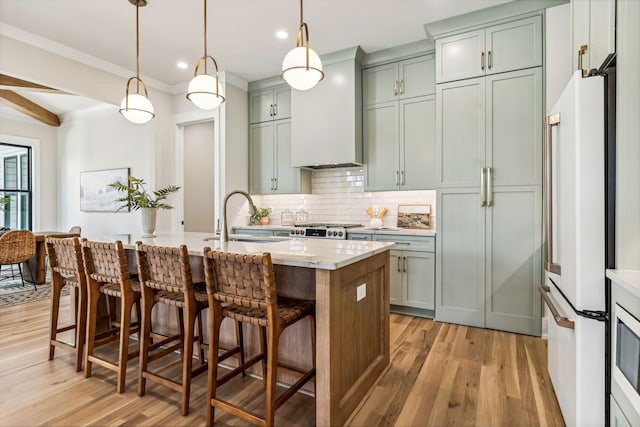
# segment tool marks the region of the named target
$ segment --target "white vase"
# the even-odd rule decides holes
[[[157,208],[141,208],[142,214],[142,221],[143,237],[155,237],[156,222],[157,214]]]

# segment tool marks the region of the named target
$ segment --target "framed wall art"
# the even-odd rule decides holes
[[[431,229],[431,205],[399,205],[398,207],[397,228],[419,229]]]
[[[80,210],[86,212],[117,212],[122,203],[115,201],[123,195],[108,185],[116,181],[127,183],[129,178],[130,168],[114,169],[80,172]],[[130,211],[126,208],[121,211]]]

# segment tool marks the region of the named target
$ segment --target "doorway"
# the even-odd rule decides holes
[[[213,232],[215,228],[214,219],[215,215],[214,206],[215,195],[214,140],[214,120],[185,125],[183,129],[183,149],[184,197],[183,218],[182,222],[184,231],[197,232]]]

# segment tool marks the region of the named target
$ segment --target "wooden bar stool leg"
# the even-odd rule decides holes
[[[185,325],[185,333],[183,341],[183,361],[182,384],[182,397],[181,414],[184,416],[188,415],[189,411],[190,389],[192,375],[193,357],[194,335],[194,330],[196,319],[196,315],[191,312],[193,311],[186,309],[187,313]]]
[[[239,362],[239,366],[243,366],[245,362],[244,347],[243,329],[242,322],[236,320],[236,336],[237,344],[239,348],[238,357]],[[241,374],[243,377],[246,375],[246,371],[243,369]]]
[[[75,321],[76,329],[75,339],[76,355],[76,372],[80,372],[82,368],[82,362],[84,355],[84,344],[86,331],[87,311],[87,300],[86,289],[82,289],[76,288],[75,292],[78,298],[76,311],[76,323]]]
[[[126,375],[130,331],[131,315],[131,311],[133,307],[133,301],[131,301],[123,294],[121,303],[120,330],[119,355],[118,357],[117,382],[117,393],[124,393]]]
[[[204,346],[204,339],[203,324],[201,312],[197,316],[197,322],[198,334],[197,332],[198,340],[198,355],[200,363],[203,364],[205,363]]]
[[[261,362],[263,374],[263,382],[266,387],[267,383],[267,362],[268,358],[267,339],[267,334],[266,327],[260,326],[259,329],[260,347],[260,351],[263,356]]]
[[[179,307],[176,307],[176,310],[177,322],[182,345],[184,345],[185,328],[184,323],[183,309]],[[184,352],[180,352],[181,360],[182,360],[184,356]]]
[[[97,307],[100,294],[99,289],[97,284],[91,280],[89,280],[89,285],[87,307],[87,328],[85,346],[85,377],[91,377],[92,362],[88,359],[93,355],[96,329],[97,311]]]
[[[277,371],[279,335],[281,331],[275,330],[276,327],[268,327],[268,345],[267,349],[268,353],[267,362],[266,404],[266,412],[265,419],[267,427],[272,427],[274,423],[276,404],[276,389]]]
[[[138,385],[138,396],[144,396],[146,392],[146,379],[143,372],[147,371],[149,347],[151,343],[152,317],[152,311],[155,303],[154,298],[154,294],[151,292],[146,292],[141,299],[142,303],[142,316],[140,338],[139,372]]]
[[[215,310],[210,308],[209,330],[210,338],[208,356],[208,376],[207,399],[206,426],[212,426],[214,422],[215,408],[212,403],[212,399],[216,397],[218,366],[218,355],[220,339],[220,327],[223,319],[221,313],[221,307],[217,306]]]
[[[55,346],[53,343],[57,336],[60,298],[60,287],[55,280],[52,284],[51,312],[50,319],[50,335],[49,356],[49,360],[53,360],[55,351]]]

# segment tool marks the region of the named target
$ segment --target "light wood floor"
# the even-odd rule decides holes
[[[434,322],[425,319],[391,315],[391,364],[348,422],[352,426],[541,426],[564,426],[546,368],[546,341],[537,338]],[[40,301],[0,309],[0,426],[24,426],[47,425],[55,426],[186,425],[204,425],[206,374],[193,381],[190,414],[186,418],[179,415],[179,395],[159,385],[148,384],[146,397],[137,397],[137,362],[130,362],[125,394],[115,394],[115,373],[94,365],[94,376],[88,379],[74,371],[71,354],[57,348],[54,361],[47,361],[49,301]],[[276,426],[314,426],[315,405],[311,397],[298,394],[277,411]],[[239,378],[221,388],[227,398],[262,412],[262,382],[251,378]],[[249,424],[216,410],[216,426],[244,426]],[[68,316],[68,304],[61,316]],[[177,355],[175,375],[179,375]]]

